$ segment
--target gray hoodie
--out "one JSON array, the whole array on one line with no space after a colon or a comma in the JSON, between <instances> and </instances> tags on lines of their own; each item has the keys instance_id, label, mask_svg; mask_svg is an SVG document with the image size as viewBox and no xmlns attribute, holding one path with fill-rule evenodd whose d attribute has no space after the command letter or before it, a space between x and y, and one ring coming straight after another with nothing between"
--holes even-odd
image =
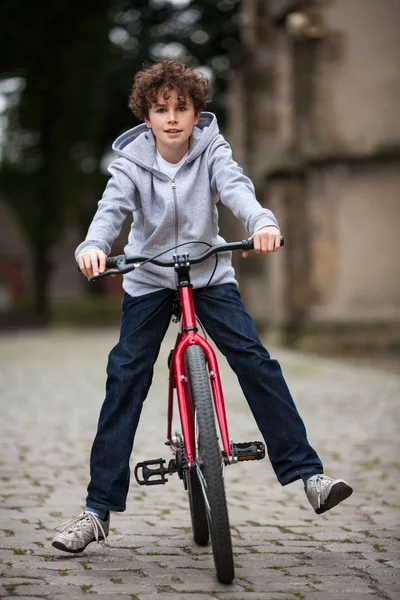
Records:
<instances>
[{"instance_id":1,"label":"gray hoodie","mask_svg":"<svg viewBox=\"0 0 400 600\"><path fill-rule=\"evenodd\" d=\"M190 137L189 153L173 180L157 169L155 137L144 123L124 133L112 145L117 157L108 168L111 175L84 242L78 246L75 256L90 249L99 249L108 255L128 213L134 215L127 244L124 249L126 256L151 255L185 242L194 242L168 252L162 258L171 258L175 252L187 252L194 256L206 250L207 246L195 242L202 241L214 245L226 241L219 235L217 203L218 199L232 210L233 214L240 219L250 234L267 225L278 225L272 211L262 208L256 198L253 184L233 159L230 146L219 132L216 118L212 113L203 112ZM124 276L123 287L128 294L136 296L166 288L176 289L176 282L174 269L154 266L149 263ZM234 270L231 263L231 253L219 254L218 266L210 284L236 283ZM191 280L194 288L205 287L215 265L215 258L211 257L201 264L193 266L191 270Z\"/></svg>"}]
</instances>

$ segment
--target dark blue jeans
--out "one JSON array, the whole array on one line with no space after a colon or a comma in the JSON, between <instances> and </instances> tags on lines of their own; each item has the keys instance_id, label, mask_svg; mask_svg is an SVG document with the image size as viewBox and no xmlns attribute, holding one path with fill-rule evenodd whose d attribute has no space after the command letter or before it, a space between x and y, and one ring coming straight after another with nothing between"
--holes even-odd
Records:
<instances>
[{"instance_id":1,"label":"dark blue jeans","mask_svg":"<svg viewBox=\"0 0 400 600\"><path fill-rule=\"evenodd\" d=\"M91 454L91 479L88 489L87 506L124 512L130 479L129 461L143 404L152 381L153 367L158 355L161 343L169 326L175 291L165 289L138 297L123 296L123 312L119 342L110 352L107 370L106 396L101 410L98 427ZM285 485L300 478L305 472L322 473L323 469L320 459L308 442L304 425L299 415L284 379L278 362L272 359L261 343L252 320L245 309L236 286L232 284L224 284L194 291L196 313L210 336L225 356L236 375L266 444L270 460L279 482Z\"/></svg>"}]
</instances>

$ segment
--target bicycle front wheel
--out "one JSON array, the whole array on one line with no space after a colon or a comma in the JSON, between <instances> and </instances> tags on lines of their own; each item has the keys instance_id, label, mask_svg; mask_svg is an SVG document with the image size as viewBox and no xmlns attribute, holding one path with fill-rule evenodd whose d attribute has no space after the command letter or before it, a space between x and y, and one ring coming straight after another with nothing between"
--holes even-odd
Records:
<instances>
[{"instance_id":1,"label":"bicycle front wheel","mask_svg":"<svg viewBox=\"0 0 400 600\"><path fill-rule=\"evenodd\" d=\"M188 473L188 485L189 501L192 523L193 537L195 542L200 545L206 545L209 540L209 532L206 507L202 489L202 486L198 475L196 466L193 466Z\"/></svg>"},{"instance_id":2,"label":"bicycle front wheel","mask_svg":"<svg viewBox=\"0 0 400 600\"><path fill-rule=\"evenodd\" d=\"M223 462L216 431L213 402L203 349L196 345L190 345L187 349L185 355L195 422L197 449L196 464L198 479L202 488L216 571L218 580L222 583L231 583L234 577L234 566L229 521L223 479Z\"/></svg>"}]
</instances>

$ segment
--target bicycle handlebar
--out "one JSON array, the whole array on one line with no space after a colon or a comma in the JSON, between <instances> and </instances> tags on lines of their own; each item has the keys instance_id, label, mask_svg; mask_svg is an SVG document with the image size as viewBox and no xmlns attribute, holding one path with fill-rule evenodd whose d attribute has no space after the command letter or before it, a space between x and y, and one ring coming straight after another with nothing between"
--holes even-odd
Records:
<instances>
[{"instance_id":1,"label":"bicycle handlebar","mask_svg":"<svg viewBox=\"0 0 400 600\"><path fill-rule=\"evenodd\" d=\"M142 263L149 262L157 266L168 267L174 267L178 264L175 259L164 260L147 256L135 256L127 257L124 255L120 255L106 258L106 268L108 269L96 277L89 277L88 280L93 281L105 276L116 274L123 274L132 271L136 268L140 267ZM249 239L236 242L230 242L210 247L206 251L199 255L192 258L187 255L187 262L191 265L197 264L205 260L214 254L222 252L237 250L250 250L254 249L254 244L252 239ZM281 235L280 246L284 246L284 239Z\"/></svg>"}]
</instances>

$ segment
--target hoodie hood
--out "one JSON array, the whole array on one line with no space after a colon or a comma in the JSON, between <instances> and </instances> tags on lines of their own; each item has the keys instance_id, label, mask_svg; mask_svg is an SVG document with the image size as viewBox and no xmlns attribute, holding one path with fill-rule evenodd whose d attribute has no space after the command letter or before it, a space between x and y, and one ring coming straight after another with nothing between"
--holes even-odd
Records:
<instances>
[{"instance_id":1,"label":"hoodie hood","mask_svg":"<svg viewBox=\"0 0 400 600\"><path fill-rule=\"evenodd\" d=\"M112 147L116 155L123 157L144 168L153 171L153 165L156 153L156 140L152 130L148 128L145 124L141 124L127 131L116 139ZM202 112L198 123L193 129L189 142L189 153L186 159L187 163L195 160L209 145L216 137L220 133L215 115L209 112Z\"/></svg>"}]
</instances>

